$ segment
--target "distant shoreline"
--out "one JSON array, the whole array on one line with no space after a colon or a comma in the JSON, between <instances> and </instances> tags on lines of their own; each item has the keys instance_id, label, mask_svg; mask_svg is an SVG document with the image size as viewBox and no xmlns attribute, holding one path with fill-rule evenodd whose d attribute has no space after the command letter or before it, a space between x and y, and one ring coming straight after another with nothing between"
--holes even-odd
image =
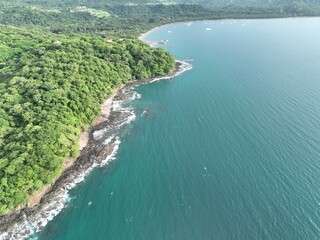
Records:
<instances>
[{"instance_id":1,"label":"distant shoreline","mask_svg":"<svg viewBox=\"0 0 320 240\"><path fill-rule=\"evenodd\" d=\"M319 16L299 16L293 17L295 16L287 17L271 17L273 16L268 17L264 16L265 17L254 17L250 18L246 17L242 18L225 18L207 19L189 20L183 21L179 21L170 23L166 23L158 26L156 26L146 32L143 33L138 36L138 39L146 43L148 43L145 39L146 36L159 29L163 27L177 24L182 23L180 24L192 22L191 23L197 22L212 21L219 21L246 20L268 20L279 19L277 20L286 19L301 19L306 18L304 19L313 18L320 18L320 14Z\"/></svg>"},{"instance_id":2,"label":"distant shoreline","mask_svg":"<svg viewBox=\"0 0 320 240\"><path fill-rule=\"evenodd\" d=\"M145 39L146 36L159 29L160 28L161 28L168 25L174 24L176 23L168 23L170 24L166 24L155 27L146 32L141 34L138 38L140 40L144 42L146 42Z\"/></svg>"}]
</instances>

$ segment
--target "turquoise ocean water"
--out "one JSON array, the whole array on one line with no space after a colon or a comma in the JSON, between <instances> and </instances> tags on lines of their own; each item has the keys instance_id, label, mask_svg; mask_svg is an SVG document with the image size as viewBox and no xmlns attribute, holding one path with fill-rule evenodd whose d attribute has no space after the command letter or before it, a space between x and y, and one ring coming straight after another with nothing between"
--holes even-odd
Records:
<instances>
[{"instance_id":1,"label":"turquoise ocean water","mask_svg":"<svg viewBox=\"0 0 320 240\"><path fill-rule=\"evenodd\" d=\"M150 41L169 39L168 45L161 45L179 59L192 59L193 69L171 80L140 86L136 90L143 97L132 102L137 118L121 132L121 145L115 160L106 167L93 170L82 183L70 192L70 201L68 206L36 236L40 239L79 240L83 239L138 240L196 240L216 239L220 240L283 239L320 239L320 18L301 18L296 19L207 21L190 24L182 23L165 26L151 33L146 39Z\"/></svg>"}]
</instances>

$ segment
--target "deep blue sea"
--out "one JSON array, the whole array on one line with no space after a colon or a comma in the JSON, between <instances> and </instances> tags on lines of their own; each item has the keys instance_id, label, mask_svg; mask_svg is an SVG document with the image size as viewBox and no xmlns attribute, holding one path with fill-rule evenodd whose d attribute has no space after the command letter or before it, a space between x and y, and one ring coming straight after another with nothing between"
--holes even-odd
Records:
<instances>
[{"instance_id":1,"label":"deep blue sea","mask_svg":"<svg viewBox=\"0 0 320 240\"><path fill-rule=\"evenodd\" d=\"M320 239L320 18L299 18L295 19L205 21L190 23L180 23L161 27L147 36L146 41L169 40L168 44L159 46L169 50L178 60L188 60L194 68L172 79L141 86L135 89L143 97L132 102L137 118L120 132L121 144L115 160L103 168L96 168L71 192L68 207L49 223L37 237L42 240L105 240L256 240L307 240Z\"/></svg>"}]
</instances>

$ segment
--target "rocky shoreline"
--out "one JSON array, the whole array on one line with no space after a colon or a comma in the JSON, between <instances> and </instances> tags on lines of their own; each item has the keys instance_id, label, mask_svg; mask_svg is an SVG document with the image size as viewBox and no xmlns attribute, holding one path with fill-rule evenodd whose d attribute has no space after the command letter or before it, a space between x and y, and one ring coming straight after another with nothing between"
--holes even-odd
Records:
<instances>
[{"instance_id":1,"label":"rocky shoreline","mask_svg":"<svg viewBox=\"0 0 320 240\"><path fill-rule=\"evenodd\" d=\"M133 120L135 116L133 112L120 107L115 107L115 102L119 105L125 101L129 101L136 98L136 93L131 91L133 87L163 79L169 79L187 70L191 69L191 65L185 62L177 61L175 69L173 72L165 76L153 77L141 80L136 80L132 81L118 89L112 100L113 106L107 120L92 126L88 129L89 139L87 145L81 151L80 155L69 168L65 170L62 174L51 186L49 191L41 198L40 203L33 207L26 206L18 211L0 217L0 240L15 239L26 239L31 235L39 231L63 209L67 206L68 191L78 183L81 182L90 170L96 166L102 166L108 163L116 153L120 143L120 139L114 134L124 125ZM99 131L104 136L98 136Z\"/></svg>"}]
</instances>

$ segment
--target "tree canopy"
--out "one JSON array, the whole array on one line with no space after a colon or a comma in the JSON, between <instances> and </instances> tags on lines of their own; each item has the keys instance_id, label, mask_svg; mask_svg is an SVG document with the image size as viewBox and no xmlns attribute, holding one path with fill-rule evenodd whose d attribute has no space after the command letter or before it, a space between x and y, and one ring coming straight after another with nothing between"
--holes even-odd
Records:
<instances>
[{"instance_id":1,"label":"tree canopy","mask_svg":"<svg viewBox=\"0 0 320 240\"><path fill-rule=\"evenodd\" d=\"M301 0L297 1L287 0L236 0L232 1L222 0L178 0L174 1L146 0L133 1L123 0L54 0L50 1L40 0L12 0L10 1L0 0L0 24L12 25L23 27L37 27L48 32L68 34L87 33L95 33L103 36L110 35L115 35L121 37L128 37L137 36L151 28L159 25L173 22L209 19L234 18L259 18L282 17L311 16L320 16L320 3L315 0Z\"/></svg>"},{"instance_id":2,"label":"tree canopy","mask_svg":"<svg viewBox=\"0 0 320 240\"><path fill-rule=\"evenodd\" d=\"M26 194L30 194L39 189L45 184L52 182L55 177L59 176L63 162L68 158L78 156L78 140L80 132L84 130L99 113L101 103L118 86L132 79L139 79L157 75L162 75L171 71L175 64L173 57L162 49L152 48L138 40L122 39L114 38L112 42L98 36L79 35L74 37L67 37L63 35L45 35L40 32L34 32L11 27L0 26L0 48L4 50L0 52L1 61L0 76L0 213L4 213L22 203L27 201Z\"/></svg>"}]
</instances>

